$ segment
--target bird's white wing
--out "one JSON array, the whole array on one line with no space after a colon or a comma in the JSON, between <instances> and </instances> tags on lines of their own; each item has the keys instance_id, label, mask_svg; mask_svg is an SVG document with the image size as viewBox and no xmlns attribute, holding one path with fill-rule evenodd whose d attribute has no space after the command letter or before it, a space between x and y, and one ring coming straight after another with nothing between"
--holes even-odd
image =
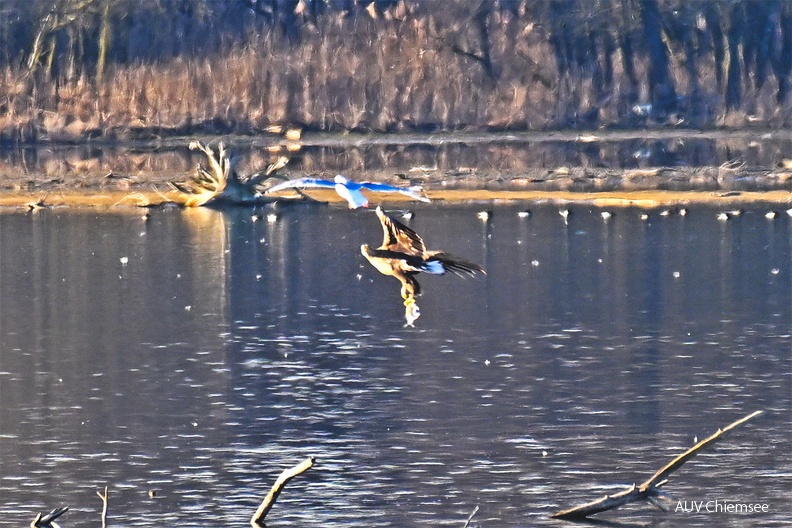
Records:
<instances>
[{"instance_id":1,"label":"bird's white wing","mask_svg":"<svg viewBox=\"0 0 792 528\"><path fill-rule=\"evenodd\" d=\"M399 187L385 184L370 182L361 182L360 185L366 189L375 192L390 192L399 193L424 202L430 202L430 199L420 194L421 188L419 187Z\"/></svg>"},{"instance_id":2,"label":"bird's white wing","mask_svg":"<svg viewBox=\"0 0 792 528\"><path fill-rule=\"evenodd\" d=\"M299 179L290 180L276 185L266 190L265 193L271 193L286 189L295 188L335 188L335 183L327 180L312 178L301 178Z\"/></svg>"},{"instance_id":3,"label":"bird's white wing","mask_svg":"<svg viewBox=\"0 0 792 528\"><path fill-rule=\"evenodd\" d=\"M354 209L361 207L368 207L369 203L368 199L364 196L360 190L360 186L351 182L347 184L336 184L335 189L338 195L347 201L349 208Z\"/></svg>"}]
</instances>

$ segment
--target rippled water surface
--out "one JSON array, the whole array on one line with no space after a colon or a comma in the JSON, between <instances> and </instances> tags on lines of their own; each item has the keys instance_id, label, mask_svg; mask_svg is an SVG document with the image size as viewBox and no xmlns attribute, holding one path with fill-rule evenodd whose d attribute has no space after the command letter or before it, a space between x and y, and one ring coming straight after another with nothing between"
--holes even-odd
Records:
<instances>
[{"instance_id":1,"label":"rippled water surface","mask_svg":"<svg viewBox=\"0 0 792 528\"><path fill-rule=\"evenodd\" d=\"M546 515L647 477L696 440L759 408L767 411L673 475L664 489L680 500L728 500L768 504L768 513L748 515L663 513L642 502L599 516L613 521L660 526L782 526L792 514L792 442L789 435L792 386L792 219L784 213L769 221L762 210L750 210L723 223L712 208L692 208L686 216L619 210L606 223L596 209L573 207L566 226L555 205L495 205L488 224L476 218L481 205L418 207L411 224L433 249L443 249L485 265L488 276L465 280L452 276L423 278L422 315L414 328L404 328L398 281L378 274L358 252L361 243L378 244L382 233L373 212L307 205L283 209L274 223L266 221L267 210L153 210L145 222L140 211L114 213L52 209L30 214L0 212L0 526L26 526L38 511L68 504L62 526L98 525L101 503L94 492L109 484L111 526L244 526L281 470L313 454L318 464L289 484L267 519L275 527L462 526L477 505L471 526L563 526ZM530 206L529 219L516 213Z\"/></svg>"}]
</instances>

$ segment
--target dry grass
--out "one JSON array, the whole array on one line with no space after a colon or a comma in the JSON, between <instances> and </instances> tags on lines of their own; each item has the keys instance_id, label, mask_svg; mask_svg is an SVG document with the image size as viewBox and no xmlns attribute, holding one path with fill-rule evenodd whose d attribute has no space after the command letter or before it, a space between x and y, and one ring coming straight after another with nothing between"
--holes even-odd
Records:
<instances>
[{"instance_id":1,"label":"dry grass","mask_svg":"<svg viewBox=\"0 0 792 528\"><path fill-rule=\"evenodd\" d=\"M0 141L32 141L45 138L67 142L101 135L123 139L143 135L191 134L195 131L257 133L274 124L299 126L322 131L377 131L485 129L521 130L625 123L634 100L648 101L647 60L637 55L634 65L640 84L637 91L627 81L618 47L611 56L614 80L606 98L597 93L589 72L581 70L562 75L557 70L547 28L535 23L536 18L524 4L518 13L494 9L487 20L489 53L495 76L476 58L482 46L464 13L444 18L432 12L405 11L400 18L373 18L329 12L311 23L300 24L296 44L289 44L277 30L254 32L244 44L233 43L212 55L182 56L169 60L129 64L110 64L100 84L86 73L72 81L56 83L42 75L34 80L8 66L0 74L0 92L7 94L0 108ZM760 91L746 86L745 108L727 114L710 59L701 58L696 65L696 80L707 108L706 117L694 123L699 126L740 125L758 119L778 127L792 123L792 101L780 107L772 97L778 84L771 78ZM680 50L672 50L671 74L681 94L692 86ZM597 108L599 121L587 122L580 117ZM605 63L605 55L593 59Z\"/></svg>"}]
</instances>

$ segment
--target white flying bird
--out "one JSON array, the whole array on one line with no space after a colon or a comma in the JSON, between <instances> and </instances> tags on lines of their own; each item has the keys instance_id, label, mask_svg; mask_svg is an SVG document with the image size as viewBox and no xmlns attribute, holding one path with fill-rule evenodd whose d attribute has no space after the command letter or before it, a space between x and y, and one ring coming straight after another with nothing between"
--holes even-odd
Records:
<instances>
[{"instance_id":1,"label":"white flying bird","mask_svg":"<svg viewBox=\"0 0 792 528\"><path fill-rule=\"evenodd\" d=\"M360 190L364 189L373 192L384 192L399 193L424 202L430 202L429 198L422 195L420 186L414 186L405 188L385 184L369 182L352 182L342 175L336 175L333 181L313 178L303 178L287 181L276 185L266 190L267 194L290 188L333 188L339 196L347 201L350 209L369 206L369 201Z\"/></svg>"}]
</instances>

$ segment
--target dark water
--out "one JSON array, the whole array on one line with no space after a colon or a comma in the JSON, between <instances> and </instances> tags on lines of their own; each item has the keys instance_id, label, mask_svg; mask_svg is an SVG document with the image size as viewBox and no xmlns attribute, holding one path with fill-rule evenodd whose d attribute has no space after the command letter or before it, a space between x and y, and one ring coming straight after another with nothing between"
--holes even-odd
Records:
<instances>
[{"instance_id":1,"label":"dark water","mask_svg":"<svg viewBox=\"0 0 792 528\"><path fill-rule=\"evenodd\" d=\"M565 226L556 206L531 204L531 218L517 218L518 205L495 205L488 225L476 218L480 206L419 206L411 223L432 248L444 249L485 265L489 275L480 278L426 277L417 328L404 328L398 281L378 274L358 253L360 243L378 243L382 234L373 212L300 205L281 211L277 222L253 221L251 210L154 210L146 223L138 210L116 213L51 209L32 214L0 213L0 526L26 526L38 511L69 504L62 526L98 526L101 503L94 492L109 484L111 526L244 526L280 471L313 454L318 464L290 483L267 519L275 527L461 526L478 504L471 526L562 526L547 514L603 495L609 486L641 481L698 439L759 408L767 411L673 475L665 489L681 500L723 500L768 504L768 513L745 515L663 513L642 502L600 516L608 520L657 526L782 526L792 515L792 279L790 275L792 218L783 213L771 221L754 209L723 223L706 207L642 221L637 210L619 210L605 223L597 210L575 207Z\"/></svg>"}]
</instances>

